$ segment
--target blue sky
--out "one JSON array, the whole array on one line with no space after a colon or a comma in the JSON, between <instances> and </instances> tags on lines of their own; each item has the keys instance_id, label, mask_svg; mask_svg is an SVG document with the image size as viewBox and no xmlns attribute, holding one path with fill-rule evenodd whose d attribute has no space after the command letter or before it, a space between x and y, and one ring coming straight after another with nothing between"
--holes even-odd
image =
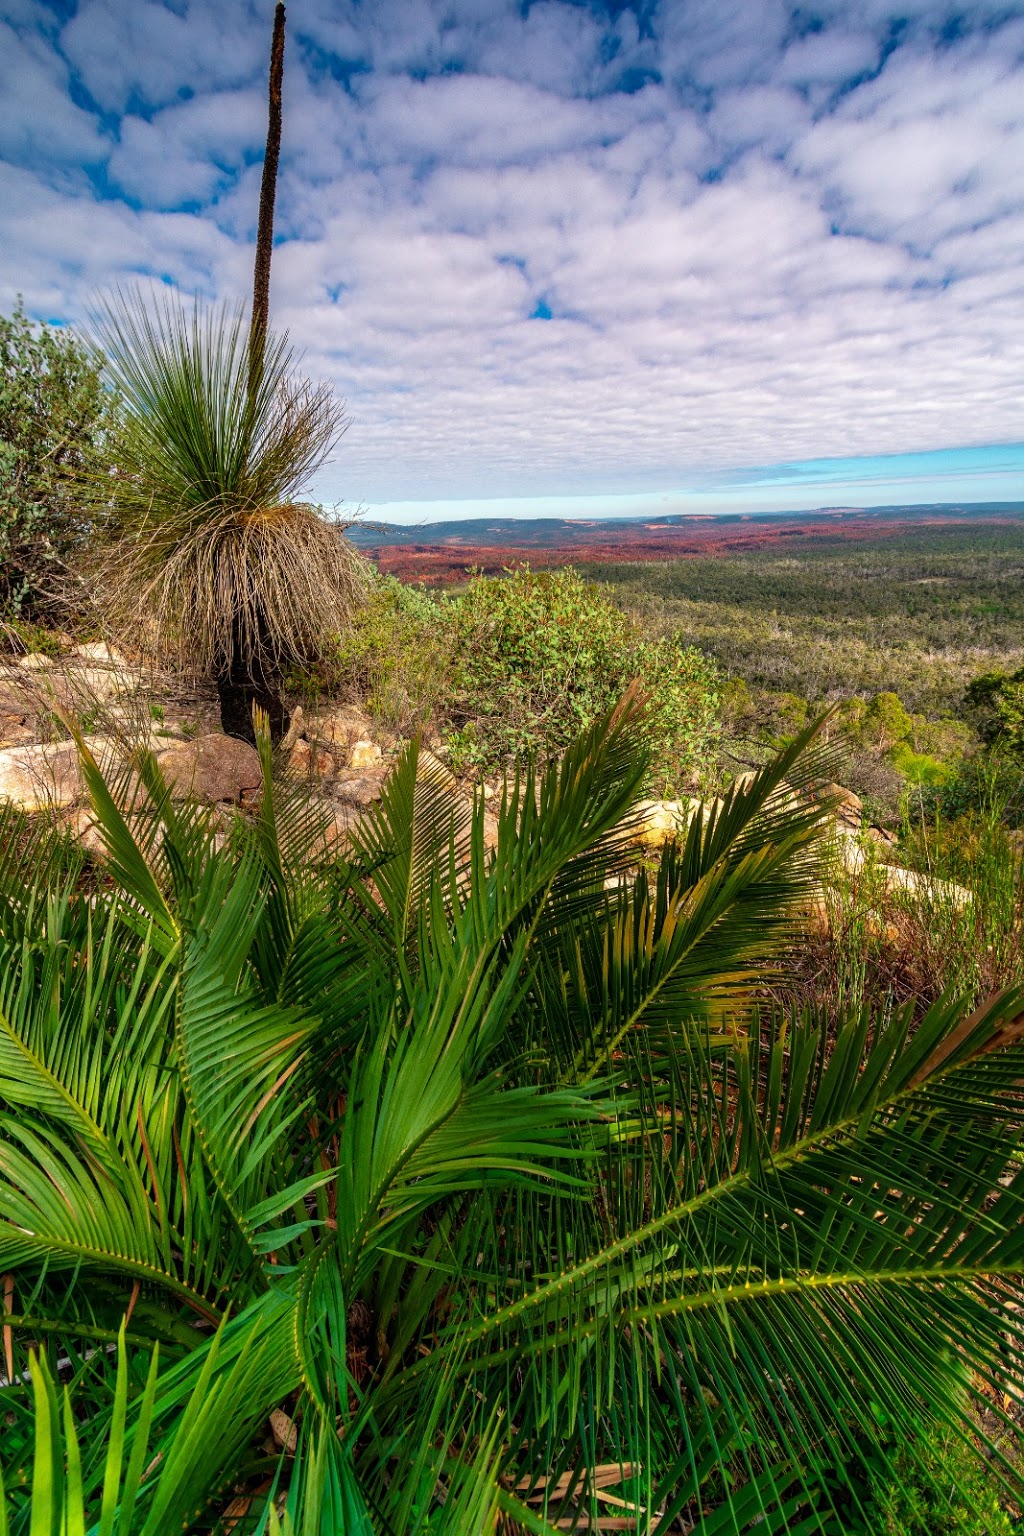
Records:
<instances>
[{"instance_id":1,"label":"blue sky","mask_svg":"<svg viewBox=\"0 0 1024 1536\"><path fill-rule=\"evenodd\" d=\"M273 312L306 352L306 367L347 399L351 428L313 491L325 502L382 516L474 515L479 509L583 514L1024 498L1024 5L832 0L796 5L774 0L290 0ZM111 286L141 278L214 299L248 294L263 137L271 0L0 0L0 308L22 293L35 316L76 323Z\"/></svg>"}]
</instances>

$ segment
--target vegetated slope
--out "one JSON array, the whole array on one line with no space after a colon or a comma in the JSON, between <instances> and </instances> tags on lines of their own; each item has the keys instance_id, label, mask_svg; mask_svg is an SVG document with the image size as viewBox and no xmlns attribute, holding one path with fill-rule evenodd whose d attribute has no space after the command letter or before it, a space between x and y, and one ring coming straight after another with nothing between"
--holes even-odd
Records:
<instances>
[{"instance_id":1,"label":"vegetated slope","mask_svg":"<svg viewBox=\"0 0 1024 1536\"><path fill-rule=\"evenodd\" d=\"M469 568L493 574L523 561L536 567L585 562L627 562L681 559L827 545L836 539L842 544L872 543L897 537L908 528L978 527L982 522L1024 524L1024 503L994 503L969 506L887 507L868 509L827 509L809 513L729 515L670 515L662 519L638 518L581 520L492 518L426 523L421 525L355 524L348 536L384 570L405 580L438 584L463 580Z\"/></svg>"},{"instance_id":2,"label":"vegetated slope","mask_svg":"<svg viewBox=\"0 0 1024 1536\"><path fill-rule=\"evenodd\" d=\"M582 567L584 574L609 586L616 600L656 632L676 635L713 655L732 673L757 686L790 692L815 702L893 689L910 709L933 713L956 709L969 680L990 667L1012 670L1024 661L1024 522L894 528L872 543L852 543L836 534L782 553L769 549L662 563L596 563Z\"/></svg>"}]
</instances>

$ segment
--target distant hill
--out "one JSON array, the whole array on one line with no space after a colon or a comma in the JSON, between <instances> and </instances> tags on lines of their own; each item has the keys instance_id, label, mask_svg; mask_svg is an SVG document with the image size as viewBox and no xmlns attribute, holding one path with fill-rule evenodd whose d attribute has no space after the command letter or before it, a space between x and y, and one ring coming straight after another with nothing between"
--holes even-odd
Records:
<instances>
[{"instance_id":1,"label":"distant hill","mask_svg":"<svg viewBox=\"0 0 1024 1536\"><path fill-rule=\"evenodd\" d=\"M383 569L412 580L447 582L463 579L470 568L493 572L524 561L538 567L587 562L666 560L779 546L789 541L864 540L883 538L906 528L1024 520L1024 501L865 508L824 508L813 511L737 514L673 514L661 518L569 519L470 518L409 525L361 522L348 529L348 537Z\"/></svg>"}]
</instances>

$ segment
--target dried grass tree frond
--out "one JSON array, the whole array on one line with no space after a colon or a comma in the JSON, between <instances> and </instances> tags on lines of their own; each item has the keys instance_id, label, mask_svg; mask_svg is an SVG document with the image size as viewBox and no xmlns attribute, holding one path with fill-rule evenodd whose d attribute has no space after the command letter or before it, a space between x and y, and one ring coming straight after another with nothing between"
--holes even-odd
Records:
<instances>
[{"instance_id":1,"label":"dried grass tree frond","mask_svg":"<svg viewBox=\"0 0 1024 1536\"><path fill-rule=\"evenodd\" d=\"M266 334L262 368L250 371L248 327L243 309L188 307L135 290L118 296L96 316L95 329L125 409L117 475L95 488L100 506L102 578L111 609L146 648L187 661L207 673L275 671L305 658L343 625L365 582L366 565L341 531L302 498L302 491L336 445L346 425L342 407L326 386L314 386L296 376L297 355L285 335Z\"/></svg>"}]
</instances>

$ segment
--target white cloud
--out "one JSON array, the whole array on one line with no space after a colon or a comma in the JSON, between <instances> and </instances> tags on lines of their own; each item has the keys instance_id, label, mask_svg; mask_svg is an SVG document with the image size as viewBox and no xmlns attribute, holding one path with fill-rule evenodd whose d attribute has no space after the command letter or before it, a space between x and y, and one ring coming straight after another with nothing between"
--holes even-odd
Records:
<instances>
[{"instance_id":1,"label":"white cloud","mask_svg":"<svg viewBox=\"0 0 1024 1536\"><path fill-rule=\"evenodd\" d=\"M119 142L109 161L109 175L124 193L150 207L172 208L188 202L203 203L211 200L242 169L247 154L254 157L262 148L266 133L266 104L256 89L214 93L163 109L148 119L128 114L121 120Z\"/></svg>"},{"instance_id":2,"label":"white cloud","mask_svg":"<svg viewBox=\"0 0 1024 1536\"><path fill-rule=\"evenodd\" d=\"M891 52L896 12L885 0L822 0L818 29L798 27L783 0L668 0L614 17L566 0L543 0L524 15L514 0L311 0L289 9L285 135L272 292L275 313L349 402L353 424L322 492L352 501L659 489L730 466L1024 439L1024 27L980 5L965 12L961 36L943 40L937 5L909 0ZM86 0L59 36L21 1L18 39L37 84L19 93L0 148L0 298L7 306L19 288L39 314L80 316L97 291L140 272L210 294L247 295L259 181L269 17L244 0L217 5ZM74 167L91 159L108 178L95 189ZM112 118L89 113L86 91Z\"/></svg>"},{"instance_id":3,"label":"white cloud","mask_svg":"<svg viewBox=\"0 0 1024 1536\"><path fill-rule=\"evenodd\" d=\"M4 103L0 116L0 158L16 162L28 156L44 158L54 170L62 171L67 167L94 164L104 159L108 148L96 119L69 99L68 72L46 38L31 30L17 31L0 20L0 99Z\"/></svg>"}]
</instances>

